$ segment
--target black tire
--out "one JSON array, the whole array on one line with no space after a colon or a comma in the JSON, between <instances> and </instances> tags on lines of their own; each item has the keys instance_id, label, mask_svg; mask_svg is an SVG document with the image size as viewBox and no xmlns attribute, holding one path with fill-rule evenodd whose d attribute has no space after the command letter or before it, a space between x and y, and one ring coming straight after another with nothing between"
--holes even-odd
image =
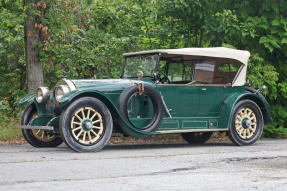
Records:
<instances>
[{"instance_id":1,"label":"black tire","mask_svg":"<svg viewBox=\"0 0 287 191\"><path fill-rule=\"evenodd\" d=\"M209 140L212 135L212 132L197 132L199 133L195 132L197 133L185 133L181 134L181 135L185 141L189 143L190 144L203 144Z\"/></svg>"},{"instance_id":2,"label":"black tire","mask_svg":"<svg viewBox=\"0 0 287 191\"><path fill-rule=\"evenodd\" d=\"M154 110L154 114L150 122L144 127L138 127L133 124L130 120L128 116L128 102L132 95L138 92L138 86L136 85L131 86L125 89L121 94L118 100L118 106L120 111L126 120L136 128L143 131L148 132L154 131L154 130L158 128L162 120L163 116L163 112L164 110L162 101L161 96L152 86L145 84L144 87L144 94L148 96L151 100L153 104Z\"/></svg>"},{"instance_id":3,"label":"black tire","mask_svg":"<svg viewBox=\"0 0 287 191\"><path fill-rule=\"evenodd\" d=\"M45 142L44 142L40 140L34 135L32 130L30 129L22 129L22 133L26 141L31 145L38 148L55 147L59 146L63 142L60 136L54 135L55 136L51 141ZM21 124L23 125L27 125L32 119L33 115L37 114L37 112L36 108L34 104L31 104L25 109L23 114ZM47 131L44 132L48 134L51 134L51 132Z\"/></svg>"},{"instance_id":4,"label":"black tire","mask_svg":"<svg viewBox=\"0 0 287 191\"><path fill-rule=\"evenodd\" d=\"M254 102L250 100L241 100L235 106L229 131L229 136L233 143L239 146L248 145L254 144L260 137L262 133L264 124L263 116L261 111L257 104ZM250 121L253 125L256 124L255 130L252 130L255 126L250 126L244 125L243 119L244 121L245 117L248 121L252 118L242 116L241 117L240 112L246 108L253 112L252 116L256 115L255 116L256 121ZM244 132L244 129L249 130L248 137L246 132L245 137L239 132L237 131L243 130ZM238 119L239 123L236 123L236 119L238 115ZM239 130L236 129L236 125L242 127L239 127ZM246 112L250 115L251 112ZM247 126L245 127L243 129L243 126ZM251 133L250 132L252 129Z\"/></svg>"},{"instance_id":5,"label":"black tire","mask_svg":"<svg viewBox=\"0 0 287 191\"><path fill-rule=\"evenodd\" d=\"M75 151L80 152L93 152L100 151L109 141L112 134L113 128L113 122L111 114L108 108L103 102L98 99L91 97L81 97L72 102L69 106L65 108L61 115L60 120L60 133L64 141L69 147ZM73 117L80 108L86 109L84 108L91 108L95 110L101 117L102 131L96 141L92 143L85 144L81 143L80 139L76 139L75 135L73 135L72 130L71 124ZM80 131L85 128L81 125L82 129ZM89 131L84 130L88 133ZM86 139L82 137L83 140Z\"/></svg>"}]
</instances>

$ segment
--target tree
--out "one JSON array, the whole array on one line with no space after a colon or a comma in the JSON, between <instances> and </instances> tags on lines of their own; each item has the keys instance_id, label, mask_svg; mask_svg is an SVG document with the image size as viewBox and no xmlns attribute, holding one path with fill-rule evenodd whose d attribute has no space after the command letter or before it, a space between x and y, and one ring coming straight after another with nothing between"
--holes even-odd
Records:
<instances>
[{"instance_id":1,"label":"tree","mask_svg":"<svg viewBox=\"0 0 287 191\"><path fill-rule=\"evenodd\" d=\"M267 85L266 97L271 106L274 122L274 128L281 127L287 127L287 69L286 65L287 55L287 0L281 0L176 0L39 0L0 0L0 82L0 110L5 106L11 115L17 106L17 101L28 91L30 92L43 85L43 74L47 86L52 90L56 82L63 77L64 70L67 78L75 79L80 78L116 78L120 76L123 60L122 53L142 50L163 48L202 47L227 46L232 48L248 50L251 54L247 77L255 89L263 85Z\"/></svg>"},{"instance_id":2,"label":"tree","mask_svg":"<svg viewBox=\"0 0 287 191\"><path fill-rule=\"evenodd\" d=\"M42 12L46 7L46 3L39 0L24 0L24 11L26 7L26 14L24 24L24 36L25 48L26 70L26 76L28 92L32 92L36 90L40 86L44 85L43 70L43 66L40 60L39 53L40 55L41 48L40 43L41 45L41 32L47 30L42 27L36 27L39 25L41 26L40 19Z\"/></svg>"}]
</instances>

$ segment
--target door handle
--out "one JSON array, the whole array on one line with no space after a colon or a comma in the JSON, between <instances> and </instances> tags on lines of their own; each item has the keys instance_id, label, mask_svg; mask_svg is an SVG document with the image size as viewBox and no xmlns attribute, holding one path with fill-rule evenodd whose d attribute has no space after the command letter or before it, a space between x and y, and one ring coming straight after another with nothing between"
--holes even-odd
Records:
<instances>
[{"instance_id":1,"label":"door handle","mask_svg":"<svg viewBox=\"0 0 287 191\"><path fill-rule=\"evenodd\" d=\"M200 89L203 91L204 91L208 90L205 88Z\"/></svg>"}]
</instances>

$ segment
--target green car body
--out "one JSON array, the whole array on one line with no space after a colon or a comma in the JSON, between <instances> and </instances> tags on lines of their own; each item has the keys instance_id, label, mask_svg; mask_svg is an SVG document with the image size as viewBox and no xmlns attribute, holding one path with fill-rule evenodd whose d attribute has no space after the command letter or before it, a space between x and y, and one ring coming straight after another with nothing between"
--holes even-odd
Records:
<instances>
[{"instance_id":1,"label":"green car body","mask_svg":"<svg viewBox=\"0 0 287 191\"><path fill-rule=\"evenodd\" d=\"M69 103L81 96L90 96L100 98L106 104L113 113L115 118L124 122L126 126L127 126L135 131L143 134L176 133L190 130L207 131L228 131L229 126L234 106L237 102L243 99L250 99L257 103L263 111L264 119L266 125L272 121L270 110L267 102L263 97L255 93L246 92L244 86L240 87L233 87L193 86L158 86L151 81L147 81L143 82L153 86L164 95L167 106L172 109L172 119L166 113L161 124L157 131L151 132L146 132L136 129L127 122L118 109L117 104L118 97L124 89L138 82L138 80L116 79L118 80L77 80L73 81L78 89L65 95L62 99L63 100L59 105L59 111L63 110ZM44 121L35 121L30 125L47 125L59 120L59 114L57 117L53 112L53 104L38 104L35 98L35 93L32 93L23 98L19 104L23 107L32 102L36 105L39 116ZM132 120L137 124L142 122L146 119L139 119L135 117ZM182 102L178 102L178 95L182 95L181 99L186 101ZM55 132L59 132L57 123L55 123ZM53 102L53 94L51 91L50 102ZM190 110L187 110L186 105L194 109ZM201 91L202 87L207 89L205 92ZM214 100L215 96L219 100ZM48 119L50 123L46 123ZM225 96L220 97L222 94Z\"/></svg>"},{"instance_id":2,"label":"green car body","mask_svg":"<svg viewBox=\"0 0 287 191\"><path fill-rule=\"evenodd\" d=\"M31 104L35 105L38 113L38 117L30 121L28 125L33 126L52 126L54 134L59 135L60 129L59 122L62 112L72 103L76 100L82 97L93 97L102 101L107 107L112 115L114 125L114 129L133 137L145 137L152 134L175 133L200 132L229 131L234 113L236 104L243 100L251 100L258 105L262 113L265 124L271 123L272 120L269 106L265 98L261 95L259 91L247 91L245 85L234 86L231 84L211 84L205 83L189 84L191 83L177 84L170 83L168 84L162 83L151 77L123 77L119 79L110 79L70 80L64 79L58 84L69 84L74 87L59 99L55 99L55 93L51 90L48 100L44 103L37 102L35 93L29 94L20 101L20 106L24 107ZM163 117L158 127L152 131L145 131L138 128L148 123L153 114L153 106L151 100L140 95L135 98L132 110L129 114L129 120L126 119L120 111L118 105L119 98L123 91L128 88L139 83L152 87L161 95L165 107ZM156 51L149 53L144 52L133 55L125 55L126 58L138 55L144 55L155 54L160 56L161 54ZM159 69L160 60L158 60L156 69Z\"/></svg>"}]
</instances>

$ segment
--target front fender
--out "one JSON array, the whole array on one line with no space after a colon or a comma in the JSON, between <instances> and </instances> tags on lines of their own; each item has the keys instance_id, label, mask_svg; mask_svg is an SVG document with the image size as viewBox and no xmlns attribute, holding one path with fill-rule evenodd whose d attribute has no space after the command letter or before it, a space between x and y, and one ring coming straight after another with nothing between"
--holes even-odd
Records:
<instances>
[{"instance_id":1,"label":"front fender","mask_svg":"<svg viewBox=\"0 0 287 191\"><path fill-rule=\"evenodd\" d=\"M83 89L85 90L76 90L72 91L64 96L59 100L60 107L63 108L67 107L72 101L80 97L87 96L95 97L99 99L104 102L109 109L111 113L116 114L118 117L124 124L122 127L123 128L128 128L134 132L134 135L130 135L132 136L136 136L136 134L143 134L148 135L157 134L161 134L157 132L147 132L137 129L128 122L123 116L114 102L110 99L108 95L107 95L103 92L95 90L87 89Z\"/></svg>"},{"instance_id":2,"label":"front fender","mask_svg":"<svg viewBox=\"0 0 287 191\"><path fill-rule=\"evenodd\" d=\"M23 108L24 107L28 104L32 102L36 96L36 93L32 93L28 94L19 101L19 106Z\"/></svg>"},{"instance_id":3,"label":"front fender","mask_svg":"<svg viewBox=\"0 0 287 191\"><path fill-rule=\"evenodd\" d=\"M260 108L263 115L264 121L265 124L269 124L272 123L272 119L269 105L263 96L262 97L255 93L235 93L231 95L225 100L221 109L220 119L219 123L222 128L229 128L231 123L232 117L234 113L234 108L235 106L240 100L247 99L254 101Z\"/></svg>"}]
</instances>

